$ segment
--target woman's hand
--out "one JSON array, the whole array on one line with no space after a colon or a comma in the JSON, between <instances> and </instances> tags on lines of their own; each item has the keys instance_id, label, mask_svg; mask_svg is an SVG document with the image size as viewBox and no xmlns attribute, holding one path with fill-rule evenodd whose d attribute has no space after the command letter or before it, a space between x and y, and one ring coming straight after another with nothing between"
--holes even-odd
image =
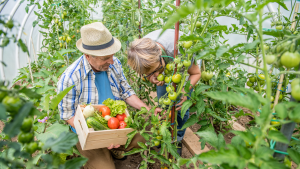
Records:
<instances>
[{"instance_id":1,"label":"woman's hand","mask_svg":"<svg viewBox=\"0 0 300 169\"><path fill-rule=\"evenodd\" d=\"M157 79L157 75L156 77L154 73L153 75L150 76L149 79L150 82L157 85L158 86L163 86L164 85L164 81L158 81Z\"/></svg>"},{"instance_id":2,"label":"woman's hand","mask_svg":"<svg viewBox=\"0 0 300 169\"><path fill-rule=\"evenodd\" d=\"M185 102L187 100L187 96L183 96L182 95L181 100L178 104L176 104L177 109L176 107L176 110L181 110L181 107L184 101Z\"/></svg>"},{"instance_id":3,"label":"woman's hand","mask_svg":"<svg viewBox=\"0 0 300 169\"><path fill-rule=\"evenodd\" d=\"M119 148L121 146L119 145L115 145L115 147L112 143L109 147L107 147L109 150L115 148Z\"/></svg>"}]
</instances>

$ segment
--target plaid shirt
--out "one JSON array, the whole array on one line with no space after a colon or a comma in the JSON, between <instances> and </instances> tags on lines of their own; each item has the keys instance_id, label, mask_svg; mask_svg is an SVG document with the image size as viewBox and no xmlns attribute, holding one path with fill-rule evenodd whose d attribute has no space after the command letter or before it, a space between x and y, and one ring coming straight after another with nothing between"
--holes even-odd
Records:
<instances>
[{"instance_id":1,"label":"plaid shirt","mask_svg":"<svg viewBox=\"0 0 300 169\"><path fill-rule=\"evenodd\" d=\"M62 120L68 120L74 116L78 104L88 103L94 104L98 104L98 93L97 88L95 84L95 73L89 63L83 55L67 68L63 74L58 82L57 92L59 93L65 89L70 86L75 85L65 96L61 101L58 106L60 112L60 116ZM135 93L128 83L123 73L121 62L115 57L113 57L114 64L110 65L107 73L110 84L111 89L116 101L117 100L124 100L132 95L136 94Z\"/></svg>"}]
</instances>

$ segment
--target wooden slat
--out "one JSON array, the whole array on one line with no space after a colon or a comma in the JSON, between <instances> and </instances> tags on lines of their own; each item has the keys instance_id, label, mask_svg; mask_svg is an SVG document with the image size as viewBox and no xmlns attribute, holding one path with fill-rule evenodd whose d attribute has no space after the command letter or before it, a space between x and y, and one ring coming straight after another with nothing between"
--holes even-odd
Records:
<instances>
[{"instance_id":1,"label":"wooden slat","mask_svg":"<svg viewBox=\"0 0 300 169\"><path fill-rule=\"evenodd\" d=\"M242 131L246 131L245 127L244 127L240 124L236 122L237 119L233 116L231 116L232 120L229 120L229 123L232 124L232 128L235 130Z\"/></svg>"},{"instance_id":2,"label":"wooden slat","mask_svg":"<svg viewBox=\"0 0 300 169\"><path fill-rule=\"evenodd\" d=\"M117 145L125 145L127 140L127 137L123 138L115 138L103 140L97 140L89 141L89 139L86 143L85 147L82 149L85 150L100 148L103 148L108 147L112 144Z\"/></svg>"},{"instance_id":3,"label":"wooden slat","mask_svg":"<svg viewBox=\"0 0 300 169\"><path fill-rule=\"evenodd\" d=\"M133 131L133 129L129 128L124 128L126 129L122 129L106 130L94 131L90 131L89 134L88 141L97 140L99 141L102 140L116 138L122 138L126 137L127 134Z\"/></svg>"},{"instance_id":4,"label":"wooden slat","mask_svg":"<svg viewBox=\"0 0 300 169\"><path fill-rule=\"evenodd\" d=\"M199 139L193 132L190 128L187 128L182 142L193 155L199 154L209 151L209 149L206 145L202 151L201 149L201 142L199 142Z\"/></svg>"},{"instance_id":5,"label":"wooden slat","mask_svg":"<svg viewBox=\"0 0 300 169\"><path fill-rule=\"evenodd\" d=\"M74 127L75 125L76 132L78 136L79 141L82 149L84 149L85 145L86 145L86 141L87 137L84 133L79 120L77 115L76 117L75 115L74 123Z\"/></svg>"}]
</instances>

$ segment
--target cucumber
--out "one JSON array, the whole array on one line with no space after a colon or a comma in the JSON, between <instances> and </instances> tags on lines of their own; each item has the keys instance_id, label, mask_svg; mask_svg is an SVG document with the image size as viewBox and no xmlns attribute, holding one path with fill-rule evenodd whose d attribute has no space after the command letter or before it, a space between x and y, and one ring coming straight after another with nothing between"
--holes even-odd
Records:
<instances>
[{"instance_id":1,"label":"cucumber","mask_svg":"<svg viewBox=\"0 0 300 169\"><path fill-rule=\"evenodd\" d=\"M106 130L106 128L101 124L99 120L94 117L88 117L86 120L88 126L92 127L92 129L93 127L95 131L102 130Z\"/></svg>"}]
</instances>

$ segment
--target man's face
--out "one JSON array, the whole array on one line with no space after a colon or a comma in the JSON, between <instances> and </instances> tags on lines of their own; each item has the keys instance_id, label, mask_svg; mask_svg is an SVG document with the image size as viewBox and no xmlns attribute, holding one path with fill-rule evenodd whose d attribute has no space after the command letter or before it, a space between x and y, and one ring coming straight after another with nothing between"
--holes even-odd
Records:
<instances>
[{"instance_id":1,"label":"man's face","mask_svg":"<svg viewBox=\"0 0 300 169\"><path fill-rule=\"evenodd\" d=\"M93 56L85 54L86 58L92 67L92 69L96 72L103 71L107 71L109 67L109 65L114 63L113 60L113 55L115 54L104 56Z\"/></svg>"}]
</instances>

